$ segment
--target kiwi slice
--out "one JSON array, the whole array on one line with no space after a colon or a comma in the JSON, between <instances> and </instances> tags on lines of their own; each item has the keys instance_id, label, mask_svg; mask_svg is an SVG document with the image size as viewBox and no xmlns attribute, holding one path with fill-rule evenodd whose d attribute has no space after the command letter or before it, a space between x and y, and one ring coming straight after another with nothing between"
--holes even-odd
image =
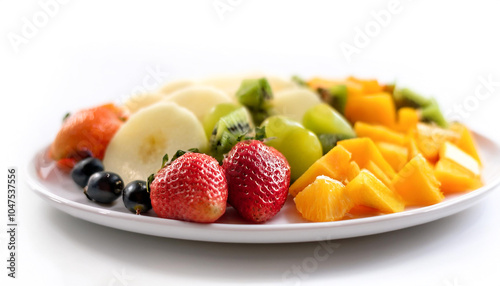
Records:
<instances>
[{"instance_id":1,"label":"kiwi slice","mask_svg":"<svg viewBox=\"0 0 500 286\"><path fill-rule=\"evenodd\" d=\"M433 122L437 124L439 126L443 128L447 128L448 127L448 123L445 119L437 102L434 98L431 98L429 104L421 109L420 111L420 115L423 121L428 122Z\"/></svg>"},{"instance_id":2,"label":"kiwi slice","mask_svg":"<svg viewBox=\"0 0 500 286\"><path fill-rule=\"evenodd\" d=\"M424 107L430 104L431 103L430 99L427 98L407 88L403 88L401 89L396 89L393 94L395 103L397 108L405 107L409 107L416 108L416 109Z\"/></svg>"},{"instance_id":3,"label":"kiwi slice","mask_svg":"<svg viewBox=\"0 0 500 286\"><path fill-rule=\"evenodd\" d=\"M383 91L388 93L392 95L394 95L395 90L396 86L396 84L394 81L393 83L385 84L383 87Z\"/></svg>"},{"instance_id":4,"label":"kiwi slice","mask_svg":"<svg viewBox=\"0 0 500 286\"><path fill-rule=\"evenodd\" d=\"M252 130L252 125L250 121L249 115L245 107L241 107L236 110L220 118L214 128L210 138L210 154L220 162L222 162L223 156L230 151L232 147L245 138Z\"/></svg>"},{"instance_id":5,"label":"kiwi slice","mask_svg":"<svg viewBox=\"0 0 500 286\"><path fill-rule=\"evenodd\" d=\"M237 92L236 93L236 97L241 104L248 108L252 116L253 121L256 126L260 125L265 119L269 116L271 107L271 103L270 103L273 98L273 94L269 83L266 78L260 78L258 79L249 79L243 80Z\"/></svg>"},{"instance_id":6,"label":"kiwi slice","mask_svg":"<svg viewBox=\"0 0 500 286\"><path fill-rule=\"evenodd\" d=\"M241 107L241 106L231 102L227 102L223 103L220 103L215 106L210 110L208 114L206 114L202 122L207 138L208 139L210 139L213 130L216 124L219 120L222 117L236 110Z\"/></svg>"},{"instance_id":7,"label":"kiwi slice","mask_svg":"<svg viewBox=\"0 0 500 286\"><path fill-rule=\"evenodd\" d=\"M347 102L348 90L346 85L340 84L341 85L336 85L329 88L319 88L318 91L323 101L327 103L341 114L344 115L345 111L345 107Z\"/></svg>"},{"instance_id":8,"label":"kiwi slice","mask_svg":"<svg viewBox=\"0 0 500 286\"><path fill-rule=\"evenodd\" d=\"M396 106L398 109L402 107L411 107L419 110L421 119L425 122L432 122L436 123L439 127L446 128L448 125L448 123L444 117L439 106L437 102L434 98L427 98L421 95L414 92L407 88L395 90L393 95Z\"/></svg>"},{"instance_id":9,"label":"kiwi slice","mask_svg":"<svg viewBox=\"0 0 500 286\"><path fill-rule=\"evenodd\" d=\"M323 155L327 153L336 146L338 142L344 140L353 138L353 136L344 134L336 134L327 133L323 134L317 135L322 147Z\"/></svg>"},{"instance_id":10,"label":"kiwi slice","mask_svg":"<svg viewBox=\"0 0 500 286\"><path fill-rule=\"evenodd\" d=\"M301 77L297 75L295 75L291 77L291 81L295 83L299 86L304 87L308 87L307 82Z\"/></svg>"}]
</instances>

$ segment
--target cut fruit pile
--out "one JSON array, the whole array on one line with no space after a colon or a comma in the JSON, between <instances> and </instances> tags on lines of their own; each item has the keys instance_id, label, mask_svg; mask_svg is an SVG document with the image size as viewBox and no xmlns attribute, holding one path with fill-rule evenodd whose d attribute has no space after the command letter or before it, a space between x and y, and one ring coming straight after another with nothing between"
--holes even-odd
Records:
<instances>
[{"instance_id":1,"label":"cut fruit pile","mask_svg":"<svg viewBox=\"0 0 500 286\"><path fill-rule=\"evenodd\" d=\"M482 187L481 174L482 164L471 133L462 123L446 122L435 99L424 97L407 88L351 77L344 79L311 78L308 82L296 77L290 80L259 74L170 82L158 91L131 97L122 105L107 104L78 111L66 118L50 149L50 154L60 168L77 174L79 184L89 199L102 203L101 197L108 196L104 203L111 203L123 193L127 208L139 214L152 208L160 217L198 222L215 222L224 214L228 202L246 220L256 223L268 221L280 211L289 193L293 197L297 210L306 220L318 222L341 220L355 216L401 212L407 207L423 207L441 202L447 194L470 191ZM113 185L112 191L95 188L98 179L111 186L110 173L121 186ZM90 167L86 165L87 156L95 159ZM165 155L176 155L169 164ZM96 169L97 175L89 181L93 174L89 169Z\"/></svg>"},{"instance_id":2,"label":"cut fruit pile","mask_svg":"<svg viewBox=\"0 0 500 286\"><path fill-rule=\"evenodd\" d=\"M356 212L359 208L367 207L379 213L391 213L403 211L406 206L427 206L441 202L447 194L473 190L482 186L481 177L481 162L471 134L465 126L459 123L447 123L442 116L435 100L427 99L407 89L392 91L386 86L378 85L377 81L365 81L348 77L344 82L314 79L309 82L310 86L329 96L328 90L339 90L338 85L346 86L344 115L353 125L357 138L340 141L333 149L317 161L300 177L291 185L290 190L299 211L303 217L311 221L331 221L348 217L351 211ZM325 202L311 198L312 194L324 198Z\"/></svg>"}]
</instances>

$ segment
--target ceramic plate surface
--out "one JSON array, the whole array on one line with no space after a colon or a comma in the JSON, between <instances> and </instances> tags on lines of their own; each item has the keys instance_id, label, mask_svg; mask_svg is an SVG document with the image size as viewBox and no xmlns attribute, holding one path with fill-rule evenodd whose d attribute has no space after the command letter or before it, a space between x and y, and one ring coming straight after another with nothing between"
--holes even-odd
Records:
<instances>
[{"instance_id":1,"label":"ceramic plate surface","mask_svg":"<svg viewBox=\"0 0 500 286\"><path fill-rule=\"evenodd\" d=\"M347 238L374 234L392 231L426 223L454 214L472 206L493 191L500 181L500 149L498 145L482 135L474 134L483 159L484 168L482 177L485 184L482 188L466 193L448 196L443 202L431 206L418 208L407 208L404 212L360 218L356 218L334 222L316 223L308 222L302 219L295 209L294 202L290 198L278 215L270 221L262 225L248 224L241 220L232 208L228 208L227 212L217 223L209 224L201 224L158 218L154 214L137 216L131 213L124 207L120 198L111 206L97 204L88 200L78 186L73 182L69 176L58 171L53 161L47 158L46 147L35 154L28 168L28 183L32 189L52 206L72 216L98 224L122 230L157 236L182 239L204 241L238 243L282 243L315 241Z\"/></svg>"}]
</instances>

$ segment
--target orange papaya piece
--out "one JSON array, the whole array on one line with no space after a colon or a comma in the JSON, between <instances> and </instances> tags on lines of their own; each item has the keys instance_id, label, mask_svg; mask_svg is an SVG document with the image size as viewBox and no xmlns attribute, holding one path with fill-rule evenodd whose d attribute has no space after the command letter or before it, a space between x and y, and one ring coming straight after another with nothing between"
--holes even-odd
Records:
<instances>
[{"instance_id":1,"label":"orange papaya piece","mask_svg":"<svg viewBox=\"0 0 500 286\"><path fill-rule=\"evenodd\" d=\"M380 85L378 81L375 79L361 79L351 76L346 79L347 82L352 82L361 85L363 94L370 94L382 92L384 90L384 86Z\"/></svg>"},{"instance_id":2,"label":"orange papaya piece","mask_svg":"<svg viewBox=\"0 0 500 286\"><path fill-rule=\"evenodd\" d=\"M469 170L460 165L453 161L448 159L440 159L436 165L434 170L436 178L440 181L441 185L441 191L446 194L450 193L461 192L472 190L476 189L482 186L482 183L480 177L476 175Z\"/></svg>"},{"instance_id":3,"label":"orange papaya piece","mask_svg":"<svg viewBox=\"0 0 500 286\"><path fill-rule=\"evenodd\" d=\"M407 139L403 134L394 131L387 127L382 125L378 125L370 124L363 122L359 121L354 124L354 130L358 137L367 137L371 139L375 142L384 142L396 144L402 146L406 145Z\"/></svg>"},{"instance_id":4,"label":"orange papaya piece","mask_svg":"<svg viewBox=\"0 0 500 286\"><path fill-rule=\"evenodd\" d=\"M453 123L450 127L451 130L458 132L459 136L459 137L454 143L461 149L477 160L480 165L482 164L476 143L471 133L467 127L462 124L458 123Z\"/></svg>"},{"instance_id":5,"label":"orange papaya piece","mask_svg":"<svg viewBox=\"0 0 500 286\"><path fill-rule=\"evenodd\" d=\"M408 148L406 147L393 144L384 142L377 142L376 145L386 161L391 165L396 172L400 171L408 161L408 154L409 156Z\"/></svg>"},{"instance_id":6,"label":"orange papaya piece","mask_svg":"<svg viewBox=\"0 0 500 286\"><path fill-rule=\"evenodd\" d=\"M415 137L418 148L420 152L430 163L435 164L439 157L439 151L442 145L447 141L454 142L459 139L459 134L455 131L448 129L444 129L434 125L423 123L418 123L417 126Z\"/></svg>"},{"instance_id":7,"label":"orange papaya piece","mask_svg":"<svg viewBox=\"0 0 500 286\"><path fill-rule=\"evenodd\" d=\"M394 130L403 133L407 133L410 129L415 129L420 119L419 115L416 109L409 107L402 107L404 108L400 108L397 112L397 121L394 127Z\"/></svg>"},{"instance_id":8,"label":"orange papaya piece","mask_svg":"<svg viewBox=\"0 0 500 286\"><path fill-rule=\"evenodd\" d=\"M396 114L394 102L390 94L383 92L361 96L353 96L349 94L345 109L345 116L353 124L358 121L361 121L372 124L381 124L390 127L394 126Z\"/></svg>"},{"instance_id":9,"label":"orange papaya piece","mask_svg":"<svg viewBox=\"0 0 500 286\"><path fill-rule=\"evenodd\" d=\"M392 182L393 185L396 191L402 198L407 206L425 206L435 204L440 202L444 199L444 195L440 190L440 183L436 177L433 168L421 154L419 154L412 159L411 159L395 177Z\"/></svg>"},{"instance_id":10,"label":"orange papaya piece","mask_svg":"<svg viewBox=\"0 0 500 286\"><path fill-rule=\"evenodd\" d=\"M354 176L355 171L350 163L351 159L351 153L346 149L341 146L336 146L330 150L330 151L315 162L289 187L289 193L294 197L310 184L315 181L317 177L323 175L339 181L343 183L348 181L350 177Z\"/></svg>"},{"instance_id":11,"label":"orange papaya piece","mask_svg":"<svg viewBox=\"0 0 500 286\"><path fill-rule=\"evenodd\" d=\"M387 187L387 186L368 170L365 169L360 172L358 176L351 181L346 186L346 190L349 196L355 205L360 205L376 209L384 213L391 213L403 211L405 206L403 200L394 192Z\"/></svg>"},{"instance_id":12,"label":"orange papaya piece","mask_svg":"<svg viewBox=\"0 0 500 286\"><path fill-rule=\"evenodd\" d=\"M107 146L114 135L122 125L128 115L124 110L113 104L105 104L99 106L80 110L68 116L64 121L62 125L50 147L49 153L51 158L56 161L67 160L71 161L69 168L79 160L74 155L84 152L88 152L92 156L102 160Z\"/></svg>"},{"instance_id":13,"label":"orange papaya piece","mask_svg":"<svg viewBox=\"0 0 500 286\"><path fill-rule=\"evenodd\" d=\"M396 173L389 163L385 160L373 141L369 138L363 137L365 138L356 138L339 141L337 146L341 146L351 153L352 158L351 159L356 162L361 169L365 168L371 160L389 179L393 179Z\"/></svg>"}]
</instances>

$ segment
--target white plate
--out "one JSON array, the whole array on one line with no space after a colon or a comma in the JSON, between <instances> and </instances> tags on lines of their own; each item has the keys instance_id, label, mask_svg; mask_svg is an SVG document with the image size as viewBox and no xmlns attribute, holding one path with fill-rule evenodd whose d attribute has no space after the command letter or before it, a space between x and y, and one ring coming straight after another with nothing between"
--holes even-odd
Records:
<instances>
[{"instance_id":1,"label":"white plate","mask_svg":"<svg viewBox=\"0 0 500 286\"><path fill-rule=\"evenodd\" d=\"M399 213L383 215L332 222L318 223L307 222L301 218L295 209L294 203L289 199L280 213L268 223L259 225L245 223L237 215L233 209L229 208L225 215L217 223L209 224L202 224L157 218L154 214L137 216L131 213L124 207L120 199L110 206L97 204L90 201L84 196L82 190L73 182L69 176L58 171L55 167L54 162L47 158L46 148L36 153L28 169L28 182L35 192L56 208L75 217L106 226L133 232L164 237L204 241L240 243L282 243L315 241L346 238L381 233L405 228L433 221L454 214L472 206L494 189L500 181L500 147L485 136L474 134L476 141L479 146L484 163L483 178L486 186L471 192L458 195L449 196L441 203L427 207L408 209Z\"/></svg>"}]
</instances>

